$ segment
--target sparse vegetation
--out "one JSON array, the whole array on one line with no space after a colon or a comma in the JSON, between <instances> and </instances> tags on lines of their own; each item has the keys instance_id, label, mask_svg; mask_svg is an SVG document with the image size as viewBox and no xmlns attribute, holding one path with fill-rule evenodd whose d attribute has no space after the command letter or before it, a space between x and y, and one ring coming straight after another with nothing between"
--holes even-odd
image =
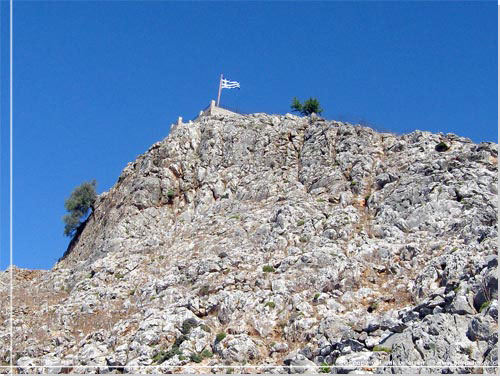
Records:
<instances>
[{"instance_id":1,"label":"sparse vegetation","mask_svg":"<svg viewBox=\"0 0 500 376\"><path fill-rule=\"evenodd\" d=\"M213 353L210 350L206 349L202 351L200 355L204 358L209 358L213 357Z\"/></svg>"},{"instance_id":2,"label":"sparse vegetation","mask_svg":"<svg viewBox=\"0 0 500 376\"><path fill-rule=\"evenodd\" d=\"M172 204L175 197L175 191L171 189L170 188L167 192L166 197L167 195L168 204Z\"/></svg>"},{"instance_id":3,"label":"sparse vegetation","mask_svg":"<svg viewBox=\"0 0 500 376\"><path fill-rule=\"evenodd\" d=\"M152 357L152 361L155 363L159 364L165 360L164 358L166 353L163 351L161 351L157 353L157 354Z\"/></svg>"},{"instance_id":4,"label":"sparse vegetation","mask_svg":"<svg viewBox=\"0 0 500 376\"><path fill-rule=\"evenodd\" d=\"M199 327L203 330L208 333L211 333L211 331L210 327L205 324L203 324Z\"/></svg>"},{"instance_id":5,"label":"sparse vegetation","mask_svg":"<svg viewBox=\"0 0 500 376\"><path fill-rule=\"evenodd\" d=\"M273 301L268 301L265 305L265 307L269 307L269 308L273 309L277 306L276 305Z\"/></svg>"},{"instance_id":6,"label":"sparse vegetation","mask_svg":"<svg viewBox=\"0 0 500 376\"><path fill-rule=\"evenodd\" d=\"M291 323L299 319L305 315L301 312L294 312L290 315L289 320L290 324Z\"/></svg>"},{"instance_id":7,"label":"sparse vegetation","mask_svg":"<svg viewBox=\"0 0 500 376\"><path fill-rule=\"evenodd\" d=\"M181 349L180 351L179 347L186 338L184 335L179 337L177 337L175 342L172 346L170 350L166 351L161 351L152 358L153 362L157 364L161 364L167 360L168 360L177 355L179 357L183 355Z\"/></svg>"},{"instance_id":8,"label":"sparse vegetation","mask_svg":"<svg viewBox=\"0 0 500 376\"><path fill-rule=\"evenodd\" d=\"M177 346L174 345L170 350L166 351L161 351L151 359L157 364L161 364L167 360L168 360L177 355L182 357L182 353Z\"/></svg>"},{"instance_id":9,"label":"sparse vegetation","mask_svg":"<svg viewBox=\"0 0 500 376\"><path fill-rule=\"evenodd\" d=\"M444 152L448 151L450 147L445 143L441 141L436 145L435 150L438 152Z\"/></svg>"},{"instance_id":10,"label":"sparse vegetation","mask_svg":"<svg viewBox=\"0 0 500 376\"><path fill-rule=\"evenodd\" d=\"M181 331L184 335L190 334L188 333L194 328L198 326L198 325L197 321L193 318L189 318L183 321Z\"/></svg>"},{"instance_id":11,"label":"sparse vegetation","mask_svg":"<svg viewBox=\"0 0 500 376\"><path fill-rule=\"evenodd\" d=\"M374 301L370 303L368 310L368 312L371 312L376 311L379 305L380 304L376 301Z\"/></svg>"},{"instance_id":12,"label":"sparse vegetation","mask_svg":"<svg viewBox=\"0 0 500 376\"><path fill-rule=\"evenodd\" d=\"M222 332L219 332L216 336L216 342L220 342L224 339L226 338L226 333Z\"/></svg>"},{"instance_id":13,"label":"sparse vegetation","mask_svg":"<svg viewBox=\"0 0 500 376\"><path fill-rule=\"evenodd\" d=\"M466 348L466 352L468 356L472 356L473 352L473 348L472 345L470 345Z\"/></svg>"},{"instance_id":14,"label":"sparse vegetation","mask_svg":"<svg viewBox=\"0 0 500 376\"><path fill-rule=\"evenodd\" d=\"M300 220L297 222L297 226L302 226L306 223L305 222L304 220Z\"/></svg>"},{"instance_id":15,"label":"sparse vegetation","mask_svg":"<svg viewBox=\"0 0 500 376\"><path fill-rule=\"evenodd\" d=\"M484 301L480 307L479 312L481 312L488 307L491 303L491 301L485 301L485 303Z\"/></svg>"},{"instance_id":16,"label":"sparse vegetation","mask_svg":"<svg viewBox=\"0 0 500 376\"><path fill-rule=\"evenodd\" d=\"M199 289L198 294L200 296L205 296L209 294L210 292L211 287L208 285L204 285Z\"/></svg>"},{"instance_id":17,"label":"sparse vegetation","mask_svg":"<svg viewBox=\"0 0 500 376\"><path fill-rule=\"evenodd\" d=\"M196 363L200 363L203 359L199 354L194 353L190 355L190 360Z\"/></svg>"},{"instance_id":18,"label":"sparse vegetation","mask_svg":"<svg viewBox=\"0 0 500 376\"><path fill-rule=\"evenodd\" d=\"M275 272L275 268L273 266L269 265L264 265L266 266L263 266L262 270L264 271L262 272L269 273L273 273Z\"/></svg>"},{"instance_id":19,"label":"sparse vegetation","mask_svg":"<svg viewBox=\"0 0 500 376\"><path fill-rule=\"evenodd\" d=\"M89 182L85 182L73 190L69 198L65 202L65 209L70 213L63 217L63 221L65 224L64 235L71 237L75 235L90 211L94 211L94 204L97 197L96 190L96 180Z\"/></svg>"},{"instance_id":20,"label":"sparse vegetation","mask_svg":"<svg viewBox=\"0 0 500 376\"><path fill-rule=\"evenodd\" d=\"M321 365L319 372L322 373L329 373L331 372L331 368L326 362L322 362Z\"/></svg>"},{"instance_id":21,"label":"sparse vegetation","mask_svg":"<svg viewBox=\"0 0 500 376\"><path fill-rule=\"evenodd\" d=\"M392 353L392 349L391 348L378 345L377 345L373 347L373 351L376 352L381 352Z\"/></svg>"}]
</instances>

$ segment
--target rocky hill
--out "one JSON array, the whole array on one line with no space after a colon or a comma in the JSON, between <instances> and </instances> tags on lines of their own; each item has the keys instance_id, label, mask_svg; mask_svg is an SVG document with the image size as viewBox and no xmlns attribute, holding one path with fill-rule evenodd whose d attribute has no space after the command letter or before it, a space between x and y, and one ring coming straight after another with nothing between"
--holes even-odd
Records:
<instances>
[{"instance_id":1,"label":"rocky hill","mask_svg":"<svg viewBox=\"0 0 500 376\"><path fill-rule=\"evenodd\" d=\"M95 209L60 261L49 271L14 270L14 362L19 372L80 373L319 373L461 373L494 372L497 361L498 318L497 305L497 144L489 143L476 144L462 137L417 131L401 136L320 118L256 114L245 116L202 116L197 121L175 127L169 136L125 167L114 188L98 197ZM0 362L6 365L9 361L8 271L0 276L2 304L0 335Z\"/></svg>"}]
</instances>

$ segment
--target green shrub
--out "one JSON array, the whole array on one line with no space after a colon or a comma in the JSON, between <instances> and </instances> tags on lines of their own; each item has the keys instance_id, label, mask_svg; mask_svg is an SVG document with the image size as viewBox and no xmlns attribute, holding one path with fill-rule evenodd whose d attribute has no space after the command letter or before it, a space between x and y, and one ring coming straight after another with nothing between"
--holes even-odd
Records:
<instances>
[{"instance_id":1,"label":"green shrub","mask_svg":"<svg viewBox=\"0 0 500 376\"><path fill-rule=\"evenodd\" d=\"M305 224L305 221L304 220L300 220L297 222L297 226L301 226Z\"/></svg>"},{"instance_id":2,"label":"green shrub","mask_svg":"<svg viewBox=\"0 0 500 376\"><path fill-rule=\"evenodd\" d=\"M436 145L435 150L438 152L444 152L448 151L450 147L445 143L441 141Z\"/></svg>"},{"instance_id":3,"label":"green shrub","mask_svg":"<svg viewBox=\"0 0 500 376\"><path fill-rule=\"evenodd\" d=\"M265 267L264 265L262 269L263 271L263 272L267 273L271 273L275 272L275 270L273 266L269 265L265 265Z\"/></svg>"},{"instance_id":4,"label":"green shrub","mask_svg":"<svg viewBox=\"0 0 500 376\"><path fill-rule=\"evenodd\" d=\"M166 360L164 358L166 353L163 351L161 351L156 354L156 355L152 357L153 362L159 364L161 363Z\"/></svg>"},{"instance_id":5,"label":"green shrub","mask_svg":"<svg viewBox=\"0 0 500 376\"><path fill-rule=\"evenodd\" d=\"M273 309L277 306L276 305L273 301L268 301L265 305L265 307L269 307L269 308Z\"/></svg>"},{"instance_id":6,"label":"green shrub","mask_svg":"<svg viewBox=\"0 0 500 376\"><path fill-rule=\"evenodd\" d=\"M481 312L488 307L491 303L490 301L485 301L480 307L479 312Z\"/></svg>"},{"instance_id":7,"label":"green shrub","mask_svg":"<svg viewBox=\"0 0 500 376\"><path fill-rule=\"evenodd\" d=\"M392 349L391 348L378 345L377 345L373 347L373 351L376 352L382 352L391 353L392 351Z\"/></svg>"},{"instance_id":8,"label":"green shrub","mask_svg":"<svg viewBox=\"0 0 500 376\"><path fill-rule=\"evenodd\" d=\"M222 332L219 332L216 336L216 342L220 342L224 339L226 338L226 333Z\"/></svg>"},{"instance_id":9,"label":"green shrub","mask_svg":"<svg viewBox=\"0 0 500 376\"><path fill-rule=\"evenodd\" d=\"M166 202L170 205L172 205L174 200L175 195L175 191L171 189L169 189L166 194L168 202Z\"/></svg>"},{"instance_id":10,"label":"green shrub","mask_svg":"<svg viewBox=\"0 0 500 376\"><path fill-rule=\"evenodd\" d=\"M315 301L320 297L320 293L316 293L313 298L314 301L315 299Z\"/></svg>"},{"instance_id":11,"label":"green shrub","mask_svg":"<svg viewBox=\"0 0 500 376\"><path fill-rule=\"evenodd\" d=\"M203 358L198 354L194 353L190 355L191 362L192 361L196 363L200 363L202 360Z\"/></svg>"},{"instance_id":12,"label":"green shrub","mask_svg":"<svg viewBox=\"0 0 500 376\"><path fill-rule=\"evenodd\" d=\"M321 365L320 369L320 373L330 373L331 369L331 367L329 367L329 366L326 362L322 362Z\"/></svg>"},{"instance_id":13,"label":"green shrub","mask_svg":"<svg viewBox=\"0 0 500 376\"><path fill-rule=\"evenodd\" d=\"M63 217L63 221L65 224L64 235L72 237L74 236L82 224L82 220L85 220L90 211L94 211L94 204L97 197L96 188L97 183L94 181L82 183L79 187L75 188L68 199L66 199L64 206L69 213Z\"/></svg>"},{"instance_id":14,"label":"green shrub","mask_svg":"<svg viewBox=\"0 0 500 376\"><path fill-rule=\"evenodd\" d=\"M306 100L303 104L295 97L294 96L291 106L292 112L300 112L302 115L307 116L313 114L311 113L315 113L319 115L321 114L323 110L320 106L320 105L319 101L315 98L310 98Z\"/></svg>"},{"instance_id":15,"label":"green shrub","mask_svg":"<svg viewBox=\"0 0 500 376\"><path fill-rule=\"evenodd\" d=\"M209 358L213 357L213 353L210 350L206 349L202 351L200 355L204 358Z\"/></svg>"},{"instance_id":16,"label":"green shrub","mask_svg":"<svg viewBox=\"0 0 500 376\"><path fill-rule=\"evenodd\" d=\"M175 356L176 355L182 355L182 351L177 347L179 346L173 345L171 349L166 352L166 359L164 360L167 360Z\"/></svg>"},{"instance_id":17,"label":"green shrub","mask_svg":"<svg viewBox=\"0 0 500 376\"><path fill-rule=\"evenodd\" d=\"M190 331L194 328L198 326L198 324L196 320L192 318L187 318L189 319L184 320L182 324L181 332L185 335L189 334Z\"/></svg>"},{"instance_id":18,"label":"green shrub","mask_svg":"<svg viewBox=\"0 0 500 376\"><path fill-rule=\"evenodd\" d=\"M170 350L166 351L161 351L155 355L152 359L156 364L161 364L167 360L168 360L177 355L180 357L182 356L182 352L179 348L177 344L174 344Z\"/></svg>"}]
</instances>

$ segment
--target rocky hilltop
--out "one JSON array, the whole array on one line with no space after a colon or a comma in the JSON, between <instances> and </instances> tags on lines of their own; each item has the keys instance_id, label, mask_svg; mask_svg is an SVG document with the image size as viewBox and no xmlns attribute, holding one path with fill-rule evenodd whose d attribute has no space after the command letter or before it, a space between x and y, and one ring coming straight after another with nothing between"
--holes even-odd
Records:
<instances>
[{"instance_id":1,"label":"rocky hilltop","mask_svg":"<svg viewBox=\"0 0 500 376\"><path fill-rule=\"evenodd\" d=\"M168 137L126 166L113 189L98 196L95 209L60 261L49 271L14 270L14 362L18 372L81 373L409 373L472 373L497 371L497 164L498 146L493 143L476 144L463 137L418 131L401 136L320 118L255 114L202 116L196 121L176 126ZM0 362L9 363L8 271L0 276L3 324L0 328Z\"/></svg>"}]
</instances>

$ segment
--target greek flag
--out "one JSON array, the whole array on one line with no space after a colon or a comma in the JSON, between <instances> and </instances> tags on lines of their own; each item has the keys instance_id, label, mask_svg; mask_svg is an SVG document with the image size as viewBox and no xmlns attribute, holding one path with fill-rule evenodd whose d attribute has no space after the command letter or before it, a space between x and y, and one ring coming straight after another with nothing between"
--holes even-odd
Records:
<instances>
[{"instance_id":1,"label":"greek flag","mask_svg":"<svg viewBox=\"0 0 500 376\"><path fill-rule=\"evenodd\" d=\"M221 88L232 89L232 88L236 88L240 89L240 86L239 82L226 80L227 79L222 79L222 84Z\"/></svg>"}]
</instances>

